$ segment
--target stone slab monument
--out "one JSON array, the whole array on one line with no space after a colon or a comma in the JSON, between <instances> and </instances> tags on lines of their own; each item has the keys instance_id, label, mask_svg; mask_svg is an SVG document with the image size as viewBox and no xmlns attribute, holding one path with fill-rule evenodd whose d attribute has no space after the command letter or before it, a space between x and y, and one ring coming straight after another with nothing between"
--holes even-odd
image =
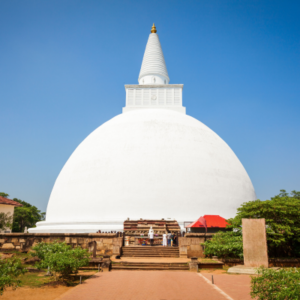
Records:
<instances>
[{"instance_id":1,"label":"stone slab monument","mask_svg":"<svg viewBox=\"0 0 300 300\"><path fill-rule=\"evenodd\" d=\"M255 267L257 268L262 266L268 269L268 260L267 245L266 232L265 219L242 219L243 248L244 258L244 267Z\"/></svg>"}]
</instances>

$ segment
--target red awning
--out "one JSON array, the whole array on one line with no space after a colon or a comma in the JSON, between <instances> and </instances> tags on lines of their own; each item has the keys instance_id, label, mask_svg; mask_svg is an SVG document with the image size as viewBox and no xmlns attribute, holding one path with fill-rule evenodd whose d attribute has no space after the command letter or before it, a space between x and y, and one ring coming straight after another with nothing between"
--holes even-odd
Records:
<instances>
[{"instance_id":1,"label":"red awning","mask_svg":"<svg viewBox=\"0 0 300 300\"><path fill-rule=\"evenodd\" d=\"M207 228L215 228L213 227L221 228L225 228L228 223L227 224L226 219L218 215L205 215L202 217L206 220ZM190 228L205 228L204 224L200 221L201 217L200 218L191 224L185 227Z\"/></svg>"}]
</instances>

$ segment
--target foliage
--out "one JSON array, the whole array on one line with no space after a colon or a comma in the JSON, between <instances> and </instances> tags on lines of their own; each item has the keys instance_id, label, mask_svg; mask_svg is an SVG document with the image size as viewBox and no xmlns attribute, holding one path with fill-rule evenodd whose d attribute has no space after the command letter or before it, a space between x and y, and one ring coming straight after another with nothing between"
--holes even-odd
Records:
<instances>
[{"instance_id":1,"label":"foliage","mask_svg":"<svg viewBox=\"0 0 300 300\"><path fill-rule=\"evenodd\" d=\"M9 195L9 194L2 192L0 192L0 196L7 198Z\"/></svg>"},{"instance_id":2,"label":"foliage","mask_svg":"<svg viewBox=\"0 0 300 300\"><path fill-rule=\"evenodd\" d=\"M63 280L69 278L71 274L77 274L79 268L88 264L89 262L89 254L87 250L79 248L80 247L73 248L65 243L55 242L49 243L41 242L32 248L35 252L31 254L38 257L41 261L36 264L36 267L42 269L49 267L51 272L54 272L55 279L56 281L56 274L59 273Z\"/></svg>"},{"instance_id":3,"label":"foliage","mask_svg":"<svg viewBox=\"0 0 300 300\"><path fill-rule=\"evenodd\" d=\"M222 258L243 258L243 247L242 236L240 232L228 231L230 232L219 232L214 235L211 240L209 240L201 245L205 245L204 254L208 256L213 256L215 255Z\"/></svg>"},{"instance_id":4,"label":"foliage","mask_svg":"<svg viewBox=\"0 0 300 300\"><path fill-rule=\"evenodd\" d=\"M300 191L296 191L296 190L291 191L291 197L289 195L286 191L287 190L281 189L279 194L274 197L271 197L271 200L275 198L276 197L287 197L293 198L300 199Z\"/></svg>"},{"instance_id":5,"label":"foliage","mask_svg":"<svg viewBox=\"0 0 300 300\"><path fill-rule=\"evenodd\" d=\"M285 300L300 299L300 269L293 268L276 270L272 269L266 269L262 268L258 270L259 272L259 276L252 277L251 282L251 297L261 300Z\"/></svg>"},{"instance_id":6,"label":"foliage","mask_svg":"<svg viewBox=\"0 0 300 300\"><path fill-rule=\"evenodd\" d=\"M7 259L1 259L0 262L0 294L2 295L3 291L8 287L12 287L15 289L20 284L20 280L17 279L18 276L25 273L27 270L23 266L20 259L16 258L11 258Z\"/></svg>"},{"instance_id":7,"label":"foliage","mask_svg":"<svg viewBox=\"0 0 300 300\"><path fill-rule=\"evenodd\" d=\"M12 216L10 213L6 213L2 212L0 214L0 229L5 230L3 229L11 228L12 226L13 217Z\"/></svg>"},{"instance_id":8,"label":"foliage","mask_svg":"<svg viewBox=\"0 0 300 300\"><path fill-rule=\"evenodd\" d=\"M265 218L268 246L270 256L300 256L300 199L297 198L300 192L294 191L292 193L292 197L287 194L285 190L281 190L280 194L266 201L257 200L243 203L238 209L236 217L228 220L229 224L228 228L230 228L237 232L241 232L242 220L244 218Z\"/></svg>"},{"instance_id":9,"label":"foliage","mask_svg":"<svg viewBox=\"0 0 300 300\"><path fill-rule=\"evenodd\" d=\"M15 207L14 212L13 224L12 231L15 232L24 232L25 227L35 227L37 222L42 221L45 219L45 213L42 213L37 207L30 204L26 202L16 198L13 199L13 200L23 205L22 207Z\"/></svg>"}]
</instances>

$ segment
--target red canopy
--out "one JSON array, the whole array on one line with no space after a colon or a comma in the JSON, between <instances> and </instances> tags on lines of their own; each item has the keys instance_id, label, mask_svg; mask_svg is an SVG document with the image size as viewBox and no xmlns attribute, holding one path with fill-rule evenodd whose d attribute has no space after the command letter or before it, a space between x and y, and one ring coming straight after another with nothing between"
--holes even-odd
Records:
<instances>
[{"instance_id":1,"label":"red canopy","mask_svg":"<svg viewBox=\"0 0 300 300\"><path fill-rule=\"evenodd\" d=\"M206 222L207 228L225 228L228 223L227 224L226 219L218 215L204 215L203 218L207 221ZM202 217L200 217L200 218L191 224L185 227L190 228L205 228L205 226L200 220Z\"/></svg>"}]
</instances>

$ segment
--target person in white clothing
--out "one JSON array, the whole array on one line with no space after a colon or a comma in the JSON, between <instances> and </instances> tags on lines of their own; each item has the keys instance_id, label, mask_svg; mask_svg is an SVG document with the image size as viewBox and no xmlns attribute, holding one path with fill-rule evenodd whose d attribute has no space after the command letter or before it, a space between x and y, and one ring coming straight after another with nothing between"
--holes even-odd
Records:
<instances>
[{"instance_id":1,"label":"person in white clothing","mask_svg":"<svg viewBox=\"0 0 300 300\"><path fill-rule=\"evenodd\" d=\"M167 245L167 235L165 232L163 235L163 246L166 247Z\"/></svg>"},{"instance_id":2,"label":"person in white clothing","mask_svg":"<svg viewBox=\"0 0 300 300\"><path fill-rule=\"evenodd\" d=\"M154 232L152 228L152 227L151 225L149 232L148 231L148 236L150 239L150 245L153 246L154 240Z\"/></svg>"}]
</instances>

